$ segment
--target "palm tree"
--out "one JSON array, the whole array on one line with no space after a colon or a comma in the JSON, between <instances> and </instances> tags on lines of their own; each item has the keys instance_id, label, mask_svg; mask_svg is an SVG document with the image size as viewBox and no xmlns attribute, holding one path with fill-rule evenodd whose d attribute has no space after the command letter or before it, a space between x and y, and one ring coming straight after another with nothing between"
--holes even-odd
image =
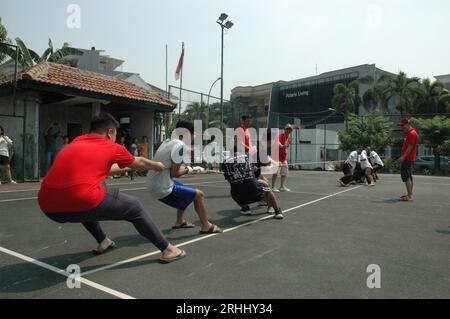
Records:
<instances>
[{"instance_id":1,"label":"palm tree","mask_svg":"<svg viewBox=\"0 0 450 319\"><path fill-rule=\"evenodd\" d=\"M433 114L442 113L446 112L446 110L450 101L450 96L449 91L445 89L445 85L441 81L436 81L432 82L427 78L422 81L419 89L417 98L415 100L415 112L419 114Z\"/></svg>"},{"instance_id":2,"label":"palm tree","mask_svg":"<svg viewBox=\"0 0 450 319\"><path fill-rule=\"evenodd\" d=\"M415 97L419 94L419 90L418 86L420 79L416 77L408 78L405 72L400 71L398 75L389 79L383 91L385 98L384 104L387 105L391 99L396 98L396 107L400 114L402 118L405 113L411 113Z\"/></svg>"},{"instance_id":3,"label":"palm tree","mask_svg":"<svg viewBox=\"0 0 450 319\"><path fill-rule=\"evenodd\" d=\"M358 93L360 84L368 84L373 82L373 78L369 75L358 79L347 84L341 83L336 84L333 89L334 95L331 102L332 106L336 109L336 111L344 116L344 120L346 127L347 132L348 130L348 122L349 114L354 113L356 108L361 104L362 100Z\"/></svg>"},{"instance_id":4,"label":"palm tree","mask_svg":"<svg viewBox=\"0 0 450 319\"><path fill-rule=\"evenodd\" d=\"M72 48L65 44L61 49L54 51L52 43L49 38L49 49L48 47L40 57L33 49L29 49L21 39L18 36L15 40L18 47L19 48L18 61L22 68L28 68L32 66L36 63L39 63L45 61L55 62L59 62L63 57L70 55L81 55L82 51ZM14 60L16 54L15 50L5 45L0 44L0 54L4 54L8 56Z\"/></svg>"},{"instance_id":5,"label":"palm tree","mask_svg":"<svg viewBox=\"0 0 450 319\"><path fill-rule=\"evenodd\" d=\"M184 117L187 118L192 121L197 120L201 120L204 124L206 119L208 110L207 106L205 104L198 102L194 102L187 105L186 109L183 113Z\"/></svg>"},{"instance_id":6,"label":"palm tree","mask_svg":"<svg viewBox=\"0 0 450 319\"><path fill-rule=\"evenodd\" d=\"M370 113L381 111L388 111L388 105L386 101L385 91L387 87L387 83L391 77L385 74L380 77L375 83L371 82L371 84L374 84L372 88L368 89L363 95L363 106L366 111Z\"/></svg>"},{"instance_id":7,"label":"palm tree","mask_svg":"<svg viewBox=\"0 0 450 319\"><path fill-rule=\"evenodd\" d=\"M81 55L84 53L83 52L75 48L70 47L67 43L64 43L63 47L62 48L55 51L54 50L53 45L51 39L49 39L48 46L48 47L41 56L38 61L38 63L41 62L46 61L53 62L57 62L59 61L66 56L73 55Z\"/></svg>"}]
</instances>

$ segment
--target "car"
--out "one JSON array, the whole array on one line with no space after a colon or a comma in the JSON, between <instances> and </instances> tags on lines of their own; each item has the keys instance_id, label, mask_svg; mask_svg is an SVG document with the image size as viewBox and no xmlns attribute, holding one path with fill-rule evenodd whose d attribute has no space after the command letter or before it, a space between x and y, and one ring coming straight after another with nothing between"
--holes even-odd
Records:
<instances>
[{"instance_id":1,"label":"car","mask_svg":"<svg viewBox=\"0 0 450 319\"><path fill-rule=\"evenodd\" d=\"M434 168L435 164L435 159L434 155L429 155L425 156L417 156L415 164L416 167L423 169L430 169ZM440 163L441 167L446 166L450 166L450 161L448 157L444 156L440 156Z\"/></svg>"}]
</instances>

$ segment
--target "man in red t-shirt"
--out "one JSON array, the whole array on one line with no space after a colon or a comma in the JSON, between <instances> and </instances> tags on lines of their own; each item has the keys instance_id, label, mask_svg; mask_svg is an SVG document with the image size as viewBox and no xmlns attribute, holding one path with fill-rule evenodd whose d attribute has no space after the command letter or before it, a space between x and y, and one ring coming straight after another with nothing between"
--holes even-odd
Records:
<instances>
[{"instance_id":1,"label":"man in red t-shirt","mask_svg":"<svg viewBox=\"0 0 450 319\"><path fill-rule=\"evenodd\" d=\"M141 235L147 238L162 251L161 262L167 263L184 257L187 253L170 244L153 221L141 203L134 197L120 193L118 188L105 188L103 184L105 179L109 175L120 174L125 171L150 169L160 171L164 170L164 165L159 162L155 162L142 157L134 157L121 145L115 143L119 123L109 113L101 113L92 120L90 133L76 138L59 153L42 183L38 196L39 206L46 216L59 223L81 223L93 236L99 244L94 253L100 254L115 247L115 243L107 237L100 226L99 221L112 220L125 220L132 223Z\"/></svg>"},{"instance_id":2,"label":"man in red t-shirt","mask_svg":"<svg viewBox=\"0 0 450 319\"><path fill-rule=\"evenodd\" d=\"M413 193L413 182L412 171L413 165L416 160L416 156L418 144L419 137L415 129L411 127L411 119L404 119L397 124L402 127L405 133L405 137L401 151L401 156L398 160L401 164L401 177L406 186L407 191L406 195L401 196L400 201L411 201Z\"/></svg>"},{"instance_id":3,"label":"man in red t-shirt","mask_svg":"<svg viewBox=\"0 0 450 319\"><path fill-rule=\"evenodd\" d=\"M252 116L250 115L243 115L242 117L242 121L240 127L241 128L237 130L236 138L237 136L237 142L242 145L244 146L244 150L247 154L249 152L252 146L251 143L251 138L250 133L248 129L251 127L252 123Z\"/></svg>"},{"instance_id":4,"label":"man in red t-shirt","mask_svg":"<svg viewBox=\"0 0 450 319\"><path fill-rule=\"evenodd\" d=\"M279 149L278 156L275 156L278 154L274 154L274 159L279 161L279 165L280 169L279 170L281 177L280 189L276 189L276 183L278 172L272 175L272 191L276 193L283 191L290 191L290 189L285 186L286 178L287 180L288 171L287 150L291 144L291 140L290 135L293 130L293 126L288 123L285 127L283 132L279 133L278 137Z\"/></svg>"}]
</instances>

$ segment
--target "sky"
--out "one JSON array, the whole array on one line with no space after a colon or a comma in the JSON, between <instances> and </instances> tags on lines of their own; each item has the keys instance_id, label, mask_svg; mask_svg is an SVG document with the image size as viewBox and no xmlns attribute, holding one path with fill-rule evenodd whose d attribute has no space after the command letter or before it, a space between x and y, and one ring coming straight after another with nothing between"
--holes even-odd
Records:
<instances>
[{"instance_id":1,"label":"sky","mask_svg":"<svg viewBox=\"0 0 450 319\"><path fill-rule=\"evenodd\" d=\"M165 88L165 49L168 45L168 85L179 85L174 76L181 50L181 42L185 42L185 57L183 73L183 88L208 93L212 83L220 76L221 28L216 22L221 13L227 13L234 26L224 35L224 97L229 98L231 89L237 86L257 85L280 80L292 80L314 75L333 70L369 63L376 63L379 68L392 72L405 71L409 76L430 77L450 73L450 43L449 39L450 21L450 1L445 0L264 0L79 0L2 0L0 16L9 33L10 38L20 37L32 49L39 53L44 52L50 37L55 47L61 47L65 41L75 47L103 49L107 55L126 61L120 70L139 73L146 81L161 88ZM66 24L71 12L66 11L72 3L80 7L80 28L71 28ZM220 86L218 82L210 94L220 96Z\"/></svg>"}]
</instances>

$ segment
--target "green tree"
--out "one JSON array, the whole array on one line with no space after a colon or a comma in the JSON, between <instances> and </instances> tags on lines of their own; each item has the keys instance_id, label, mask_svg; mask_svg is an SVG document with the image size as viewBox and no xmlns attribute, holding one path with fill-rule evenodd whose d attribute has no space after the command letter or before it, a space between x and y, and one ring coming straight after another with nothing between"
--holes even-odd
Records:
<instances>
[{"instance_id":1,"label":"green tree","mask_svg":"<svg viewBox=\"0 0 450 319\"><path fill-rule=\"evenodd\" d=\"M49 46L40 57L33 49L30 49L27 47L23 40L18 37L15 40L16 44L19 48L18 61L22 68L28 68L32 66L36 63L39 63L45 61L54 62L58 62L64 57L70 55L81 55L82 53L79 49L72 48L65 44L62 48L55 51L52 44L51 40L49 38ZM0 44L0 54L4 54L14 60L16 55L16 51L8 46Z\"/></svg>"},{"instance_id":2,"label":"green tree","mask_svg":"<svg viewBox=\"0 0 450 319\"><path fill-rule=\"evenodd\" d=\"M346 151L350 151L354 149L356 145L360 145L364 147L369 145L380 154L384 154L387 146L393 144L395 140L393 132L391 128L392 124L387 117L382 116L379 112L375 112L371 115L366 117L359 117L353 114L350 114L348 119L349 129L338 133L340 144L340 149Z\"/></svg>"},{"instance_id":3,"label":"green tree","mask_svg":"<svg viewBox=\"0 0 450 319\"><path fill-rule=\"evenodd\" d=\"M449 92L445 88L445 86L442 82L438 81L431 82L428 78L421 81L418 92L418 94L415 100L415 112L418 114L429 114L430 117L431 114L444 113L446 112L448 105L450 101L450 96Z\"/></svg>"},{"instance_id":4,"label":"green tree","mask_svg":"<svg viewBox=\"0 0 450 319\"><path fill-rule=\"evenodd\" d=\"M58 62L63 58L66 56L73 55L81 55L84 53L83 52L75 48L70 47L67 43L64 43L63 47L55 51L53 47L53 45L51 39L49 39L48 46L48 47L40 57L37 63L45 61L54 62Z\"/></svg>"},{"instance_id":5,"label":"green tree","mask_svg":"<svg viewBox=\"0 0 450 319\"><path fill-rule=\"evenodd\" d=\"M194 102L187 105L185 110L183 113L184 117L192 121L197 120L201 120L203 124L203 126L205 126L208 110L207 106L205 104L198 102Z\"/></svg>"},{"instance_id":6,"label":"green tree","mask_svg":"<svg viewBox=\"0 0 450 319\"><path fill-rule=\"evenodd\" d=\"M373 82L373 78L370 76L366 76L347 84L341 83L336 84L333 89L333 97L331 103L333 107L336 111L344 116L345 126L346 124L346 130L348 130L348 119L350 115L355 112L355 108L361 104L362 100L361 96L359 94L359 85L367 83L368 84Z\"/></svg>"},{"instance_id":7,"label":"green tree","mask_svg":"<svg viewBox=\"0 0 450 319\"><path fill-rule=\"evenodd\" d=\"M389 78L383 91L383 95L385 96L384 103L387 105L393 98L395 101L397 110L400 112L402 118L404 114L412 112L415 98L419 95L419 90L418 86L420 79L416 77L408 78L406 73L400 72L397 76Z\"/></svg>"},{"instance_id":8,"label":"green tree","mask_svg":"<svg viewBox=\"0 0 450 319\"><path fill-rule=\"evenodd\" d=\"M436 116L429 119L413 119L418 124L419 128L420 135L423 141L433 147L433 154L435 157L435 169L440 172L440 156L444 153L446 145L446 141L450 139L450 118L443 116Z\"/></svg>"},{"instance_id":9,"label":"green tree","mask_svg":"<svg viewBox=\"0 0 450 319\"><path fill-rule=\"evenodd\" d=\"M383 111L388 112L388 104L386 101L386 94L385 94L387 87L387 83L390 79L390 75L382 75L377 81L372 88L368 89L363 95L362 99L364 108L367 112L371 113L379 111Z\"/></svg>"},{"instance_id":10,"label":"green tree","mask_svg":"<svg viewBox=\"0 0 450 319\"><path fill-rule=\"evenodd\" d=\"M9 38L8 37L8 32L6 28L2 23L2 19L0 17L0 42L11 43L11 39ZM7 58L7 54L5 52L1 51L0 52L0 63L1 63Z\"/></svg>"}]
</instances>

